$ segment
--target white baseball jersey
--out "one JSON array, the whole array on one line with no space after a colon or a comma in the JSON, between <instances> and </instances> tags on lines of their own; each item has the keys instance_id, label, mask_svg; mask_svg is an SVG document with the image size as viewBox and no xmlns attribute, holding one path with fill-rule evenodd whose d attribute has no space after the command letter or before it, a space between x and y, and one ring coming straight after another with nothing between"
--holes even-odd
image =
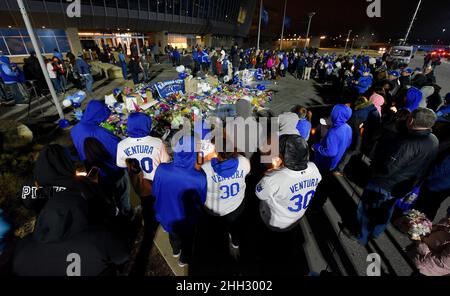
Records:
<instances>
[{"instance_id":1,"label":"white baseball jersey","mask_svg":"<svg viewBox=\"0 0 450 296\"><path fill-rule=\"evenodd\" d=\"M226 178L216 173L210 160L201 166L206 175L207 179L207 195L205 205L205 207L220 216L224 216L236 210L240 206L244 199L246 186L245 179L250 170L250 163L248 159L242 156L237 157L238 164L232 175ZM228 161L222 163L224 164Z\"/></svg>"},{"instance_id":2,"label":"white baseball jersey","mask_svg":"<svg viewBox=\"0 0 450 296\"><path fill-rule=\"evenodd\" d=\"M157 167L161 163L169 162L170 158L161 139L149 136L141 138L127 138L123 140L118 144L117 155L117 166L120 167L127 168L126 159L137 159L143 172L144 178L152 181Z\"/></svg>"},{"instance_id":3,"label":"white baseball jersey","mask_svg":"<svg viewBox=\"0 0 450 296\"><path fill-rule=\"evenodd\" d=\"M300 219L305 213L315 193L317 187L322 178L318 169L314 163L309 162L307 170L301 171L293 171L285 167L266 174L256 187L256 194L259 199L262 200L260 210L262 218L267 225L280 229L286 229Z\"/></svg>"}]
</instances>

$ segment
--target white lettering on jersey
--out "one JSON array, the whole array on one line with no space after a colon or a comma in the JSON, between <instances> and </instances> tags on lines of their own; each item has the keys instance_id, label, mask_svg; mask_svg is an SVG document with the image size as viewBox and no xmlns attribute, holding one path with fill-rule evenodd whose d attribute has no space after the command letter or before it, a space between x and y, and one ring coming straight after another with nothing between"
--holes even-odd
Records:
<instances>
[{"instance_id":1,"label":"white lettering on jersey","mask_svg":"<svg viewBox=\"0 0 450 296\"><path fill-rule=\"evenodd\" d=\"M307 169L303 171L294 171L284 168L271 172L264 177L257 185L255 191L258 198L262 200L260 210L261 215L265 223L272 227L283 229L287 228L299 220L303 216L314 197L315 192L318 185L322 179L320 173L315 164L310 162Z\"/></svg>"},{"instance_id":2,"label":"white lettering on jersey","mask_svg":"<svg viewBox=\"0 0 450 296\"><path fill-rule=\"evenodd\" d=\"M245 196L245 192L246 186L245 179L250 170L250 162L244 156L238 156L238 165L235 172L229 177L224 177L217 174L213 169L210 160L201 166L207 177L207 194L205 206L207 208L216 214L222 216L224 216L236 210L241 204Z\"/></svg>"}]
</instances>

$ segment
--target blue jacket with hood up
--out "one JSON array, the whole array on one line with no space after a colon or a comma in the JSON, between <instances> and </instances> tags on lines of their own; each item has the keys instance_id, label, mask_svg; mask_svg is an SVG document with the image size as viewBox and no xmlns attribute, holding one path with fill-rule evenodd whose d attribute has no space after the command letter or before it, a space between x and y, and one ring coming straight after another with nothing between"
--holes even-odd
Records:
<instances>
[{"instance_id":1,"label":"blue jacket with hood up","mask_svg":"<svg viewBox=\"0 0 450 296\"><path fill-rule=\"evenodd\" d=\"M320 170L327 170L329 171L334 170L339 163L346 150L348 149L352 142L352 128L346 123L352 115L352 110L345 105L339 104L333 108L331 115L332 126L326 135L319 144L315 144L313 147L315 151L315 162Z\"/></svg>"},{"instance_id":2,"label":"blue jacket with hood up","mask_svg":"<svg viewBox=\"0 0 450 296\"><path fill-rule=\"evenodd\" d=\"M0 56L0 76L5 84L14 84L18 82L19 82L19 75L20 75L19 71L14 71L11 69L11 65L9 57L5 56Z\"/></svg>"},{"instance_id":3,"label":"blue jacket with hood up","mask_svg":"<svg viewBox=\"0 0 450 296\"><path fill-rule=\"evenodd\" d=\"M414 87L410 87L412 88L408 89L406 97L405 108L409 109L412 112L418 108L423 97L423 94L418 88Z\"/></svg>"},{"instance_id":4,"label":"blue jacket with hood up","mask_svg":"<svg viewBox=\"0 0 450 296\"><path fill-rule=\"evenodd\" d=\"M372 86L373 80L371 76L361 76L358 80L358 84L356 84L356 87L359 93L359 94L363 94Z\"/></svg>"},{"instance_id":5,"label":"blue jacket with hood up","mask_svg":"<svg viewBox=\"0 0 450 296\"><path fill-rule=\"evenodd\" d=\"M195 165L197 160L197 154L194 150L194 141L191 137L191 142L190 149L185 149L193 152L174 152L174 160L169 163L161 163L156 170L153 182L152 192L156 200L154 205L156 218L165 230L170 233L183 233L190 232L198 219L202 207L206 199L206 192L207 186L206 177L204 173L195 169Z\"/></svg>"},{"instance_id":6,"label":"blue jacket with hood up","mask_svg":"<svg viewBox=\"0 0 450 296\"><path fill-rule=\"evenodd\" d=\"M92 100L88 104L82 118L79 123L72 128L71 134L74 145L78 152L81 161L85 161L86 157L84 151L84 143L86 138L91 137L96 139L102 143L111 156L110 160L106 165L113 170L117 171L121 169L116 166L117 147L120 139L101 126L100 123L106 120L110 116L111 112L108 108L102 101Z\"/></svg>"},{"instance_id":7,"label":"blue jacket with hood up","mask_svg":"<svg viewBox=\"0 0 450 296\"><path fill-rule=\"evenodd\" d=\"M152 121L151 117L144 113L138 112L134 113L131 113L128 118L127 127L127 132L129 137L134 138L141 138L149 136L151 132L152 128Z\"/></svg>"}]
</instances>

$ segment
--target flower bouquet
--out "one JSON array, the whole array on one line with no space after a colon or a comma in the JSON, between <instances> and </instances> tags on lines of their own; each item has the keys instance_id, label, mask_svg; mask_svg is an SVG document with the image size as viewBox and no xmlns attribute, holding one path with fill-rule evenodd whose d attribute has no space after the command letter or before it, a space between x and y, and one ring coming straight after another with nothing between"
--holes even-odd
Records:
<instances>
[{"instance_id":1,"label":"flower bouquet","mask_svg":"<svg viewBox=\"0 0 450 296\"><path fill-rule=\"evenodd\" d=\"M431 233L432 223L424 214L414 209L404 212L404 215L397 220L394 224L400 231L404 233L409 235L412 240L419 240L423 237Z\"/></svg>"}]
</instances>

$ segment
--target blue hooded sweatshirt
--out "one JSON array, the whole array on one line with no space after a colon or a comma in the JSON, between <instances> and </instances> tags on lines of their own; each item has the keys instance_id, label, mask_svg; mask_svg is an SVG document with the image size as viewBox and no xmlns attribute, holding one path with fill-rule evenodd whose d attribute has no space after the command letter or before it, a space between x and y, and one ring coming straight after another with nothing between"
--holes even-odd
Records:
<instances>
[{"instance_id":1,"label":"blue hooded sweatshirt","mask_svg":"<svg viewBox=\"0 0 450 296\"><path fill-rule=\"evenodd\" d=\"M405 108L407 108L412 112L418 108L423 97L423 94L418 88L412 87L407 91L405 106Z\"/></svg>"},{"instance_id":2,"label":"blue hooded sweatshirt","mask_svg":"<svg viewBox=\"0 0 450 296\"><path fill-rule=\"evenodd\" d=\"M307 141L309 140L311 129L311 122L305 118L299 120L296 127L299 132L300 136Z\"/></svg>"},{"instance_id":3,"label":"blue hooded sweatshirt","mask_svg":"<svg viewBox=\"0 0 450 296\"><path fill-rule=\"evenodd\" d=\"M129 137L134 138L141 138L149 136L152 128L152 120L147 114L139 112L135 112L137 113L131 113L128 118L127 127L127 132Z\"/></svg>"},{"instance_id":4,"label":"blue hooded sweatshirt","mask_svg":"<svg viewBox=\"0 0 450 296\"><path fill-rule=\"evenodd\" d=\"M368 76L361 76L358 81L358 84L356 85L357 91L358 89L359 94L364 94L372 85L373 81L372 77Z\"/></svg>"},{"instance_id":5,"label":"blue hooded sweatshirt","mask_svg":"<svg viewBox=\"0 0 450 296\"><path fill-rule=\"evenodd\" d=\"M222 162L219 161L218 158L215 158L211 159L211 165L215 173L224 178L229 178L235 174L239 166L239 159L237 158L231 158Z\"/></svg>"},{"instance_id":6,"label":"blue hooded sweatshirt","mask_svg":"<svg viewBox=\"0 0 450 296\"><path fill-rule=\"evenodd\" d=\"M4 80L2 81L6 84L14 84L18 82L19 82L19 72L17 71L12 71L9 57L5 56L0 56L0 78Z\"/></svg>"},{"instance_id":7,"label":"blue hooded sweatshirt","mask_svg":"<svg viewBox=\"0 0 450 296\"><path fill-rule=\"evenodd\" d=\"M449 113L450 115L450 105L446 106L442 106L441 109L440 107L436 113L437 117L438 117L438 121L442 121Z\"/></svg>"},{"instance_id":8,"label":"blue hooded sweatshirt","mask_svg":"<svg viewBox=\"0 0 450 296\"><path fill-rule=\"evenodd\" d=\"M319 144L315 144L313 148L315 151L315 163L320 170L325 170L330 171L335 169L345 152L350 146L352 142L352 128L346 123L352 115L352 110L345 105L339 104L333 108L331 115L332 126L326 135Z\"/></svg>"},{"instance_id":9,"label":"blue hooded sweatshirt","mask_svg":"<svg viewBox=\"0 0 450 296\"><path fill-rule=\"evenodd\" d=\"M156 199L154 207L156 219L168 233L182 233L191 232L196 223L206 198L207 183L205 174L201 171L196 171L195 166L197 159L197 153L193 151L195 146L194 139L191 137L191 142L190 149L184 149L192 152L174 152L174 160L170 163L161 163L156 170L153 182L152 192ZM183 138L177 146L182 145Z\"/></svg>"},{"instance_id":10,"label":"blue hooded sweatshirt","mask_svg":"<svg viewBox=\"0 0 450 296\"><path fill-rule=\"evenodd\" d=\"M117 147L120 139L99 125L102 122L109 118L111 112L108 108L102 101L92 100L88 104L80 122L71 129L71 134L74 145L78 152L81 161L85 161L86 157L84 151L84 143L86 138L91 137L96 139L101 142L110 154L111 156L110 160L106 165L113 170L117 171L121 169L116 166Z\"/></svg>"}]
</instances>

